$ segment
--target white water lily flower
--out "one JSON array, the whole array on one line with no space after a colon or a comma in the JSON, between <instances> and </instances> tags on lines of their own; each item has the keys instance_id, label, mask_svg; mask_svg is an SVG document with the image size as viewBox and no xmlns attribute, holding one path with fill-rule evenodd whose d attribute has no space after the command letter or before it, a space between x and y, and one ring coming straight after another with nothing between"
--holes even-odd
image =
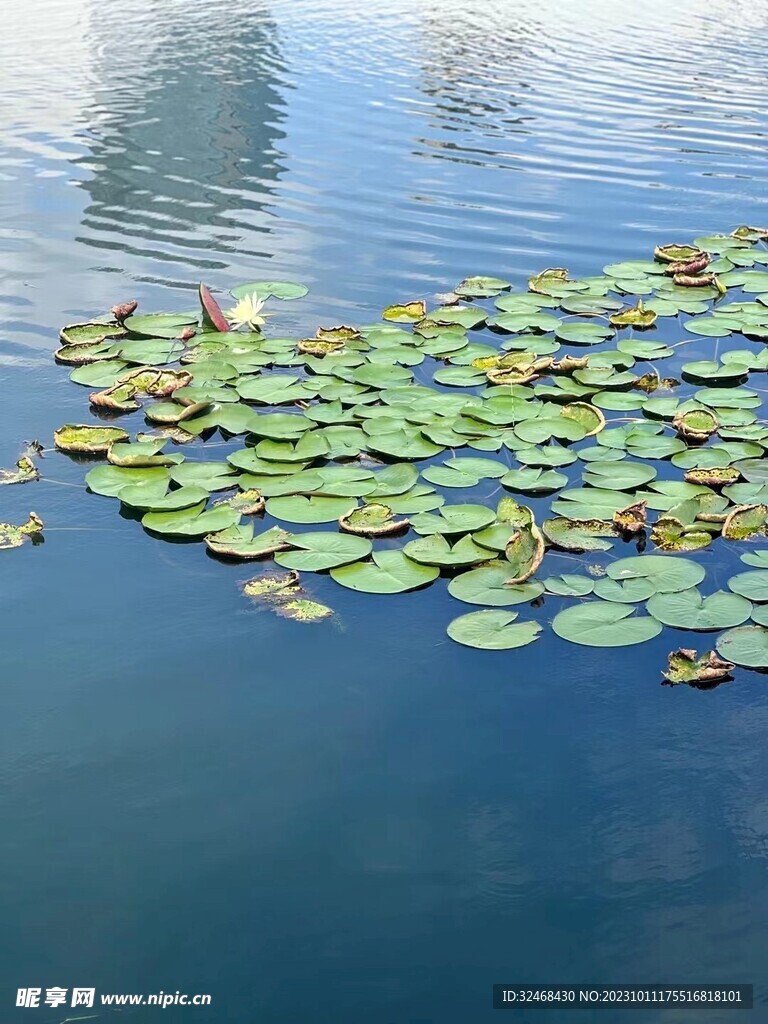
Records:
<instances>
[{"instance_id":1,"label":"white water lily flower","mask_svg":"<svg viewBox=\"0 0 768 1024\"><path fill-rule=\"evenodd\" d=\"M258 297L256 292L241 298L236 305L225 314L230 324L235 330L246 326L253 330L259 331L265 322L266 317L273 314L262 314L265 300Z\"/></svg>"}]
</instances>

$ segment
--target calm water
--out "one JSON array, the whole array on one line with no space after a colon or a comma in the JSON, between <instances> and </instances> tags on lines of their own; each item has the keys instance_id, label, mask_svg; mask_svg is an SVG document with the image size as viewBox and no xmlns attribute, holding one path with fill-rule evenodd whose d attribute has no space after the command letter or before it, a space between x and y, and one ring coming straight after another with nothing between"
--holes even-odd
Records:
<instances>
[{"instance_id":1,"label":"calm water","mask_svg":"<svg viewBox=\"0 0 768 1024\"><path fill-rule=\"evenodd\" d=\"M211 1009L125 1010L119 1020L256 1024L473 1024L497 1019L489 1007L492 982L755 982L767 1019L768 707L765 676L747 672L710 693L658 685L671 634L630 652L576 648L553 637L506 655L483 655L448 642L443 627L460 611L439 583L425 595L362 599L318 576L314 593L338 609L340 626L304 627L247 609L235 585L252 571L207 559L199 545L161 544L82 487L83 467L51 453L40 484L2 489L0 519L15 520L34 507L48 526L44 546L4 553L0 564L2 1020L62 1021L67 1009L15 1010L17 986L95 986L100 992L211 992ZM549 264L594 274L608 261L646 256L654 243L768 220L768 15L765 6L721 0L705 4L577 2L353 2L349 0L27 0L4 11L0 67L0 465L12 465L21 442L85 417L84 394L51 359L58 326L135 295L146 309L187 308L197 279L222 288L253 278L299 279L312 287L285 333L340 320L367 322L389 301L443 291L471 272L522 279ZM675 1022L731 1020L727 1012L682 1013ZM662 1015L641 1010L609 1017L650 1024ZM516 1018L546 1024L563 1016L545 1010ZM732 573L736 554L714 572Z\"/></svg>"}]
</instances>

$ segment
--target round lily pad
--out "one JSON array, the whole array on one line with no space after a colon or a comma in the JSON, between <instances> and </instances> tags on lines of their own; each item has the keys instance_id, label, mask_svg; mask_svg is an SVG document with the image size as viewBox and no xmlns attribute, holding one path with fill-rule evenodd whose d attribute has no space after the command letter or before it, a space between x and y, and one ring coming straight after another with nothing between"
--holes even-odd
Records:
<instances>
[{"instance_id":1,"label":"round lily pad","mask_svg":"<svg viewBox=\"0 0 768 1024\"><path fill-rule=\"evenodd\" d=\"M439 576L439 569L433 566L420 564L411 560L400 550L374 551L371 561L360 561L331 570L330 576L338 583L350 589L371 594L394 594L416 589L432 582Z\"/></svg>"},{"instance_id":2,"label":"round lily pad","mask_svg":"<svg viewBox=\"0 0 768 1024\"><path fill-rule=\"evenodd\" d=\"M563 639L582 645L600 647L615 647L632 645L650 640L661 632L662 626L657 620L649 616L636 615L634 608L625 604L602 601L591 601L565 609L556 615L552 624L554 632Z\"/></svg>"},{"instance_id":3,"label":"round lily pad","mask_svg":"<svg viewBox=\"0 0 768 1024\"><path fill-rule=\"evenodd\" d=\"M542 627L537 622L528 622L516 623L517 613L489 610L484 610L463 615L452 621L447 628L448 636L459 644L483 650L508 650L527 645L537 639Z\"/></svg>"}]
</instances>

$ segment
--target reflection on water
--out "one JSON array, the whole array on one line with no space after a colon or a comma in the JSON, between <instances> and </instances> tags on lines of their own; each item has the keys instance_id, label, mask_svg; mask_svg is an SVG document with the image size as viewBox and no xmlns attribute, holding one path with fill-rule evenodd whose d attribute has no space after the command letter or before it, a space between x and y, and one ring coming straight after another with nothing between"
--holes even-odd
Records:
<instances>
[{"instance_id":1,"label":"reflection on water","mask_svg":"<svg viewBox=\"0 0 768 1024\"><path fill-rule=\"evenodd\" d=\"M490 985L500 981L754 981L762 988L768 819L764 789L767 711L763 676L750 672L710 693L658 686L667 640L655 640L637 657L570 647L552 636L510 657L486 657L439 639L454 609L441 584L420 604L417 630L410 596L363 600L317 577L316 595L336 605L341 627L310 630L243 607L235 585L249 570L208 560L195 545L161 545L82 488L83 464L51 453L40 484L2 489L0 519L16 520L35 507L49 526L45 545L0 558L0 630L4 655L0 780L6 828L0 888L12 953L3 961L3 1005L19 984L97 984L105 991L210 990L215 1006L205 1021L388 1023L489 1021ZM641 10L600 0L563 4L388 1L364 10L354 1L29 0L5 13L0 108L0 366L3 465L11 465L21 442L83 417L83 394L50 359L58 325L136 294L146 308L178 308L199 276L218 288L256 277L303 279L313 292L279 319L287 333L331 319L372 320L385 302L444 291L469 272L523 276L551 264L590 274L610 260L645 255L655 242L766 220L768 12L736 0L694 8L651 0ZM635 1010L634 1024L657 1024L659 1014Z\"/></svg>"}]
</instances>

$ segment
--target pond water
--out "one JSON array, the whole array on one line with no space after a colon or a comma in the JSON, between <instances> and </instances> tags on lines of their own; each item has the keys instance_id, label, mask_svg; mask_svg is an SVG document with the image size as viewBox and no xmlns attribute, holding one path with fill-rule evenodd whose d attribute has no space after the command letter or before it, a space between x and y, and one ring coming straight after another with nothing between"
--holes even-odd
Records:
<instances>
[{"instance_id":1,"label":"pond water","mask_svg":"<svg viewBox=\"0 0 768 1024\"><path fill-rule=\"evenodd\" d=\"M422 594L367 598L313 578L314 594L337 610L335 623L305 626L252 610L235 585L253 570L207 558L200 545L162 543L83 486L84 465L54 452L42 461L42 482L3 490L0 518L14 522L33 508L46 520L45 544L3 554L0 564L3 975L2 1020L64 1020L64 1009L13 1010L18 986L95 986L98 993L211 992L212 1008L164 1010L167 1022L453 1024L490 1021L493 982L752 983L765 1002L768 830L766 677L749 671L711 692L659 685L669 646L690 645L692 634L669 630L641 648L597 650L571 645L550 633L522 650L492 655L457 646L444 628L461 611L441 582ZM503 2L391 0L363 9L351 0L164 0L29 0L4 14L0 80L0 465L12 465L24 440L49 440L60 423L87 420L85 395L52 360L58 328L135 295L146 310L190 308L200 278L219 289L258 278L305 281L311 294L283 315L282 328L297 336L321 322L371 322L388 302L446 291L467 274L494 274L516 282L550 265L592 275L614 260L647 258L656 244L768 220L768 13L740 0L703 5ZM718 586L740 566L721 546L708 564ZM643 1024L663 1019L651 1009L610 1016ZM160 1011L131 1009L120 1019L153 1022ZM561 1016L545 1009L518 1016L545 1024ZM680 1024L703 1015L679 1011Z\"/></svg>"}]
</instances>

